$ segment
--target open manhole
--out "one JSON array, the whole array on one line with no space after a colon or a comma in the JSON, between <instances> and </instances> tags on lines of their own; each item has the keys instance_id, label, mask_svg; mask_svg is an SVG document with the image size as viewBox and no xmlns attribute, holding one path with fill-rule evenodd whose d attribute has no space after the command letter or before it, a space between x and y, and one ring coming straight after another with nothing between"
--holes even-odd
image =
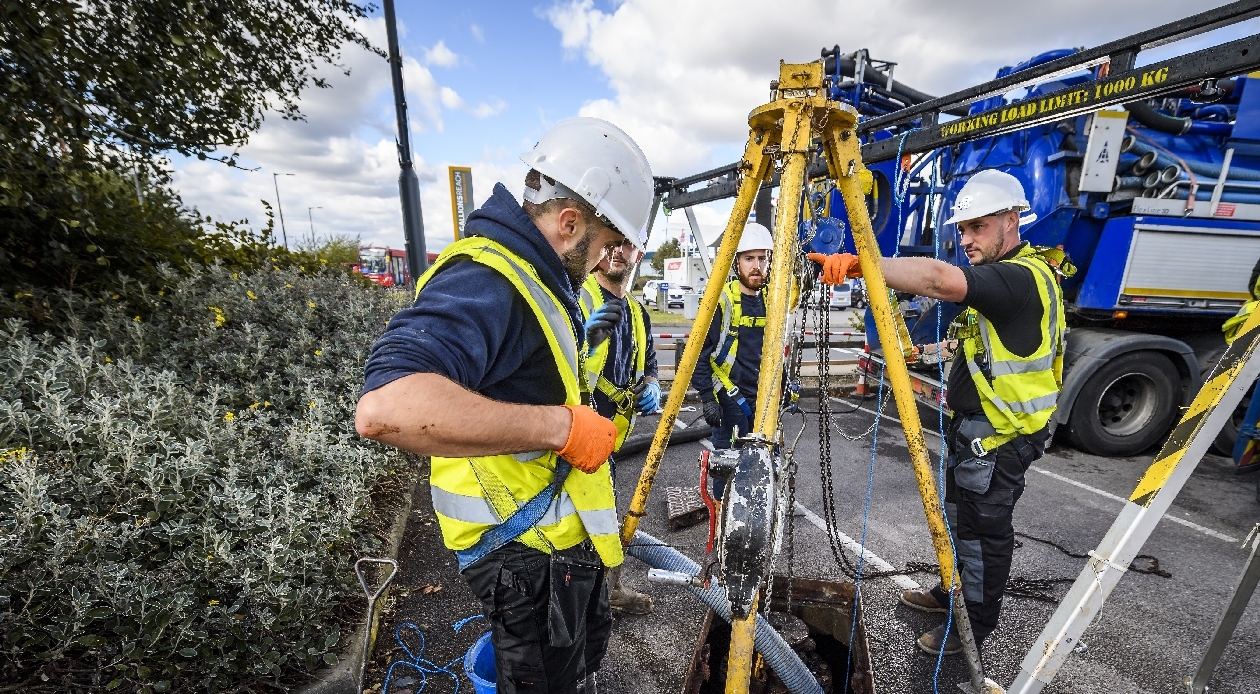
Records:
<instances>
[{"instance_id":1,"label":"open manhole","mask_svg":"<svg viewBox=\"0 0 1260 694\"><path fill-rule=\"evenodd\" d=\"M870 655L860 602L856 609L857 625L853 625L855 588L852 583L800 578L776 577L773 583L770 621L815 676L826 694L874 694ZM721 694L725 692L726 670L731 627L710 610L706 616L681 694ZM789 691L758 656L749 688L750 694L784 694Z\"/></svg>"}]
</instances>

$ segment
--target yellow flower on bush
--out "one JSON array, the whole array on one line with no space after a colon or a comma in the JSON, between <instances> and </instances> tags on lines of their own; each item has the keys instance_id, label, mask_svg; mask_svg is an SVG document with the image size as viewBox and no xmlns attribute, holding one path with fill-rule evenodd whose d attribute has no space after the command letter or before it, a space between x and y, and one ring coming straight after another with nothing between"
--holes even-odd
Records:
<instances>
[{"instance_id":1,"label":"yellow flower on bush","mask_svg":"<svg viewBox=\"0 0 1260 694\"><path fill-rule=\"evenodd\" d=\"M215 327L218 328L223 326L226 322L226 318L223 309L215 306L206 306L215 316Z\"/></svg>"},{"instance_id":2,"label":"yellow flower on bush","mask_svg":"<svg viewBox=\"0 0 1260 694\"><path fill-rule=\"evenodd\" d=\"M213 599L209 601L209 605L211 606L215 606L219 604L219 600L218 600Z\"/></svg>"},{"instance_id":3,"label":"yellow flower on bush","mask_svg":"<svg viewBox=\"0 0 1260 694\"><path fill-rule=\"evenodd\" d=\"M25 447L20 447L15 449L11 449L6 451L0 452L0 462L6 462L10 459L16 459L24 457L28 453L28 449Z\"/></svg>"},{"instance_id":4,"label":"yellow flower on bush","mask_svg":"<svg viewBox=\"0 0 1260 694\"><path fill-rule=\"evenodd\" d=\"M261 404L257 402L253 402L249 407L249 409L253 410L258 408Z\"/></svg>"},{"instance_id":5,"label":"yellow flower on bush","mask_svg":"<svg viewBox=\"0 0 1260 694\"><path fill-rule=\"evenodd\" d=\"M314 351L315 356L322 356L324 350L318 349Z\"/></svg>"},{"instance_id":6,"label":"yellow flower on bush","mask_svg":"<svg viewBox=\"0 0 1260 694\"><path fill-rule=\"evenodd\" d=\"M312 301L308 301L308 306L312 309L316 308L316 303Z\"/></svg>"},{"instance_id":7,"label":"yellow flower on bush","mask_svg":"<svg viewBox=\"0 0 1260 694\"><path fill-rule=\"evenodd\" d=\"M141 317L137 315L133 317L134 322L138 323L142 322L142 321Z\"/></svg>"},{"instance_id":8,"label":"yellow flower on bush","mask_svg":"<svg viewBox=\"0 0 1260 694\"><path fill-rule=\"evenodd\" d=\"M223 418L226 421L232 421L236 418L232 411L227 411Z\"/></svg>"},{"instance_id":9,"label":"yellow flower on bush","mask_svg":"<svg viewBox=\"0 0 1260 694\"><path fill-rule=\"evenodd\" d=\"M256 300L257 296L255 294L252 290L247 290L247 297L251 300Z\"/></svg>"}]
</instances>

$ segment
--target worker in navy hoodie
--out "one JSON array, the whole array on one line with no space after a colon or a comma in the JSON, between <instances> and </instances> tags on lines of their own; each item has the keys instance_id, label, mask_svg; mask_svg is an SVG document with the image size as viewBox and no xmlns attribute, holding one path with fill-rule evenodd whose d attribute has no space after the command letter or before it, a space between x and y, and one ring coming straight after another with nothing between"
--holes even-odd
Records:
<instances>
[{"instance_id":1,"label":"worker in navy hoodie","mask_svg":"<svg viewBox=\"0 0 1260 694\"><path fill-rule=\"evenodd\" d=\"M463 577L481 601L491 626L499 694L534 692L592 694L612 623L604 571L624 561L608 462L618 433L615 424L582 402L584 360L620 322L619 304L613 301L583 320L578 303L578 288L609 250L627 240L641 248L654 192L649 163L632 139L609 122L578 117L558 124L522 159L529 168L522 205L501 185L467 220L466 237L446 249L418 281L415 305L397 314L371 351L355 423L359 434L431 458L430 492L446 546L454 551Z\"/></svg>"}]
</instances>

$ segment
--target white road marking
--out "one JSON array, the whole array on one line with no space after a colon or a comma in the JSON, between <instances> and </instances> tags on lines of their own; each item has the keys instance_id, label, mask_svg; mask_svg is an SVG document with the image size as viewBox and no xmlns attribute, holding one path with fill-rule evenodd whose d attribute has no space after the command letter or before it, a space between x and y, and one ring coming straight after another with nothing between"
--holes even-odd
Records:
<instances>
[{"instance_id":1,"label":"white road marking","mask_svg":"<svg viewBox=\"0 0 1260 694\"><path fill-rule=\"evenodd\" d=\"M1088 485L1036 466L1031 465L1029 469L1068 484L1094 493L1104 497L1124 504L1128 503L1128 500L1100 489ZM1231 543L1238 543L1239 539L1165 512L1163 519L1185 526L1208 536Z\"/></svg>"},{"instance_id":2,"label":"white road marking","mask_svg":"<svg viewBox=\"0 0 1260 694\"><path fill-rule=\"evenodd\" d=\"M881 572L898 570L886 561L865 548L848 536L836 530L837 537L846 548L855 553L859 553L863 556L865 561ZM826 523L820 517L807 507L798 502L794 506L801 511L810 523L823 532L827 532ZM892 580L905 590L916 590L922 587L907 575L893 575Z\"/></svg>"},{"instance_id":3,"label":"white road marking","mask_svg":"<svg viewBox=\"0 0 1260 694\"><path fill-rule=\"evenodd\" d=\"M1128 503L1127 499L1036 466L1031 465L1029 469L1084 490L1089 491L1122 504ZM1185 526L1208 536L1228 542L1239 542L1239 539L1165 512L1163 518L1172 522ZM882 417L891 421L901 424L901 420L883 413ZM858 409L873 414L880 414L875 411L858 405ZM938 432L923 428L924 433L939 437ZM837 398L832 398L833 401L842 402L847 402Z\"/></svg>"}]
</instances>

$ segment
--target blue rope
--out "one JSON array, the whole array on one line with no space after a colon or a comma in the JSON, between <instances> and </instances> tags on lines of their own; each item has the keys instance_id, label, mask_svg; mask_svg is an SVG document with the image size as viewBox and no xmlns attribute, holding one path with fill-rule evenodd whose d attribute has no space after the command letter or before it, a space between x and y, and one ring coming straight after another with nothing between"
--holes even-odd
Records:
<instances>
[{"instance_id":1,"label":"blue rope","mask_svg":"<svg viewBox=\"0 0 1260 694\"><path fill-rule=\"evenodd\" d=\"M952 561L954 565L954 583L960 583L957 567L956 549L954 545L953 534L945 504L945 465L947 450L944 427L944 407L938 400L938 434L941 444L938 462L938 487L942 513L950 543ZM952 584L947 591L950 604L947 614L944 636L937 658L933 678L933 693L939 694L938 681L943 659L944 645L951 631L953 615L952 602ZM945 386L945 376L944 363L941 357L941 330L942 308L939 298L936 303L936 314L935 335L937 347L938 374L939 384ZM932 197L929 197L929 209L933 216L934 240L934 257L940 260L940 230L939 211L931 205ZM940 167L939 155L933 166L930 196L934 196Z\"/></svg>"},{"instance_id":2,"label":"blue rope","mask_svg":"<svg viewBox=\"0 0 1260 694\"><path fill-rule=\"evenodd\" d=\"M854 643L858 619L857 612L865 559L865 548L876 461L876 450L883 403L886 367L881 369L877 398L876 417L874 422L862 527L859 544L862 551L858 553L858 565L855 580L855 597L851 619L850 644ZM909 179L908 172L902 172L901 161L905 139L912 132L908 130L902 133L898 143L897 166L893 182L897 221L893 228L898 233L893 257L899 255L900 249L902 206ZM846 664L845 687L847 692L852 664L851 660Z\"/></svg>"},{"instance_id":3,"label":"blue rope","mask_svg":"<svg viewBox=\"0 0 1260 694\"><path fill-rule=\"evenodd\" d=\"M458 694L461 682L457 671L451 669L462 660L463 656L458 657L444 665L438 665L423 657L426 645L423 631L412 622L404 621L397 626L395 632L396 641L406 654L408 659L395 661L389 666L382 690L382 694L388 694L394 670L400 666L412 667L420 676L420 686L414 691L418 694L426 690L429 675L446 675L451 676L455 684L454 694ZM402 627L407 627L419 637L419 651L413 652L401 636ZM483 615L476 615L455 622L452 626L456 634L469 622L483 617Z\"/></svg>"}]
</instances>

